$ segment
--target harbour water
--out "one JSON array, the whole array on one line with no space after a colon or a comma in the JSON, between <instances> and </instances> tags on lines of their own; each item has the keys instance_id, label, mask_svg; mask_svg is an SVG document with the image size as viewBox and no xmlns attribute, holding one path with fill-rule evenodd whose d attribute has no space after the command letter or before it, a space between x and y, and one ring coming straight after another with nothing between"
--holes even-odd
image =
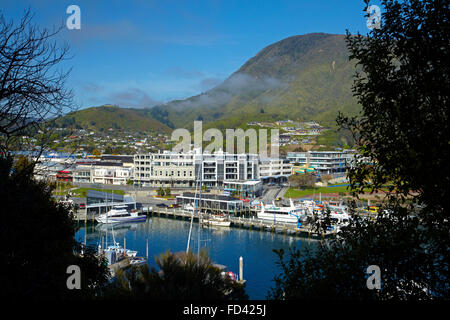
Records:
<instances>
[{"instance_id":1,"label":"harbour water","mask_svg":"<svg viewBox=\"0 0 450 320\"><path fill-rule=\"evenodd\" d=\"M276 265L277 255L271 250L283 248L287 252L289 248L316 245L316 241L298 237L261 231L225 227L202 227L200 231L200 245L208 250L210 256L215 263L225 265L229 271L239 274L239 256L244 257L244 278L246 282L246 291L250 299L266 299L269 289L274 286L273 278L282 270ZM108 242L112 245L113 238L123 246L125 241L126 249L138 250L138 256L146 257L147 239L148 243L149 265L157 267L154 257L170 249L171 252L186 251L190 222L188 221L154 217L148 217L145 222L118 225L113 227L113 233L108 227ZM97 225L80 223L80 228L76 234L76 239L83 243L95 246L105 241L106 231L106 225L98 224ZM198 248L198 223L194 223L190 244L192 251L197 252Z\"/></svg>"}]
</instances>

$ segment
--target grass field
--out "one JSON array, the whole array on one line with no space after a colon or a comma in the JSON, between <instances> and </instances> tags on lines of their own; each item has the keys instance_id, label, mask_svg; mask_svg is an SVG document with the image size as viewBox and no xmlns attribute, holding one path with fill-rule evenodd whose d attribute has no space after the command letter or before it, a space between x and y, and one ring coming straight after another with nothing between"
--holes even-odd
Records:
<instances>
[{"instance_id":1,"label":"grass field","mask_svg":"<svg viewBox=\"0 0 450 320\"><path fill-rule=\"evenodd\" d=\"M346 193L350 192L350 191L347 186L340 186L336 187L325 187L309 188L302 190L295 189L293 188L289 188L286 192L284 196L284 198L297 198L320 193L324 194L329 193L337 193L342 192Z\"/></svg>"},{"instance_id":2,"label":"grass field","mask_svg":"<svg viewBox=\"0 0 450 320\"><path fill-rule=\"evenodd\" d=\"M115 194L123 195L126 193L122 190L103 189L97 188L77 188L79 189L72 190L72 192L73 196L78 197L86 197L88 190L93 190L102 192L111 193L111 192Z\"/></svg>"},{"instance_id":3,"label":"grass field","mask_svg":"<svg viewBox=\"0 0 450 320\"><path fill-rule=\"evenodd\" d=\"M58 192L55 192L56 195L63 196L67 195L69 191L70 190L72 194L72 196L77 197L82 197L82 198L86 197L88 191L90 190L94 190L109 193L113 192L115 194L123 195L126 193L122 190L103 189L99 188L79 188L72 190L68 188L67 188L62 191Z\"/></svg>"},{"instance_id":4,"label":"grass field","mask_svg":"<svg viewBox=\"0 0 450 320\"><path fill-rule=\"evenodd\" d=\"M298 198L308 196L315 194L317 195L320 193L324 194L335 193L337 194L342 192L347 194L351 192L350 187L348 186L342 185L344 186L324 187L308 188L301 190L293 188L289 188L286 192L284 196L284 198ZM365 192L369 192L372 190L369 188L365 188L364 190ZM386 191L389 189L386 187L384 187L380 190Z\"/></svg>"}]
</instances>

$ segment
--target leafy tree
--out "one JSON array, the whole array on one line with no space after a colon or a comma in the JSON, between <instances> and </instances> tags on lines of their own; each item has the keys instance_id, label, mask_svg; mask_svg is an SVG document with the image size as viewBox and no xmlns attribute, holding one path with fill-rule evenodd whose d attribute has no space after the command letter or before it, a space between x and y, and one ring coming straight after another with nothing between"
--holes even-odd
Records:
<instances>
[{"instance_id":1,"label":"leafy tree","mask_svg":"<svg viewBox=\"0 0 450 320\"><path fill-rule=\"evenodd\" d=\"M449 299L448 273L449 267L449 210L448 206L449 160L449 109L450 77L448 65L449 47L449 17L448 2L436 0L412 0L402 1L384 0L381 28L372 30L366 37L347 34L347 41L351 59L355 59L362 70L356 74L353 91L362 107L362 114L358 117L349 118L342 115L338 117L339 125L351 131L359 151L355 167L349 171L351 189L361 192L368 187L375 191L385 184L390 184L390 192L385 197L383 207L375 220L363 219L355 214L349 226L344 227L338 238L320 243L316 251L294 250L286 261L282 251L277 251L282 272L275 280L275 287L268 293L271 298L282 299L325 297L340 299L393 299L402 300ZM377 264L381 270L381 290L368 290L366 286L366 267Z\"/></svg>"},{"instance_id":2,"label":"leafy tree","mask_svg":"<svg viewBox=\"0 0 450 320\"><path fill-rule=\"evenodd\" d=\"M47 130L45 122L72 110L71 103L72 94L64 85L69 72L63 72L57 65L65 59L68 52L68 47L60 48L50 40L64 27L53 30L41 29L32 23L32 14L27 10L18 23L7 22L0 13L0 198L2 206L0 213L0 240L2 244L0 250L0 297L12 299L50 299L89 298L98 295L107 281L108 271L102 260L97 258L92 249L82 247L74 238L75 230L73 218L68 207L56 203L52 196L53 187L45 181L34 181L34 162L25 157L18 157L15 164L11 151L16 148L23 150L20 140L22 134L26 133L35 136L42 151L54 137ZM68 290L66 283L68 277L67 268L71 265L78 265L81 269L81 290ZM68 118L67 126L75 124L74 118Z\"/></svg>"},{"instance_id":3,"label":"leafy tree","mask_svg":"<svg viewBox=\"0 0 450 320\"><path fill-rule=\"evenodd\" d=\"M29 162L24 157L14 165L11 157L0 157L0 200L2 204L0 231L0 240L2 244L0 248L1 265L0 280L1 285L0 296L4 298L51 299L92 298L99 294L107 281L108 271L102 260L95 255L93 249L85 248L81 254L82 247L75 239L75 228L74 221L69 209L62 205L57 204L52 197L53 188L44 181L34 181L33 176L33 163ZM68 290L66 284L68 276L66 270L69 265L78 265L81 269L81 290Z\"/></svg>"},{"instance_id":4,"label":"leafy tree","mask_svg":"<svg viewBox=\"0 0 450 320\"><path fill-rule=\"evenodd\" d=\"M170 196L171 194L171 190L169 187L165 189L165 194L166 196Z\"/></svg>"},{"instance_id":5,"label":"leafy tree","mask_svg":"<svg viewBox=\"0 0 450 320\"><path fill-rule=\"evenodd\" d=\"M165 192L163 188L161 187L160 187L157 192L158 196L159 196L163 197L165 194Z\"/></svg>"},{"instance_id":6,"label":"leafy tree","mask_svg":"<svg viewBox=\"0 0 450 320\"><path fill-rule=\"evenodd\" d=\"M314 186L316 179L314 175L309 174L305 173L306 174L300 174L290 175L289 180L292 185L293 186L297 188L309 188L314 187Z\"/></svg>"},{"instance_id":7,"label":"leafy tree","mask_svg":"<svg viewBox=\"0 0 450 320\"><path fill-rule=\"evenodd\" d=\"M117 297L139 299L176 300L239 300L248 299L244 289L244 285L233 281L228 277L221 274L221 270L214 266L208 255L206 250L201 250L199 257L191 252L186 253L174 254L168 251L155 259L160 271L153 267L151 269L146 265L140 268L133 268L127 272L119 271L115 280L111 285L106 292L106 297Z\"/></svg>"}]
</instances>

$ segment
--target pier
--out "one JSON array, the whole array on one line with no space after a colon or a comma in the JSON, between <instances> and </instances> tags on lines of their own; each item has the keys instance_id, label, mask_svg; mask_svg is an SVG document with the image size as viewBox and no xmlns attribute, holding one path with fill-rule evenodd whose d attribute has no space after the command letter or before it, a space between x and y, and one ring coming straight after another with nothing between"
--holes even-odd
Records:
<instances>
[{"instance_id":1,"label":"pier","mask_svg":"<svg viewBox=\"0 0 450 320\"><path fill-rule=\"evenodd\" d=\"M328 238L336 233L333 231L329 231L319 234L309 226L300 227L298 228L296 224L291 223L275 222L267 220L263 220L252 217L249 218L245 217L237 217L229 216L228 219L231 223L231 227L236 228L240 228L252 230L263 231L281 234L317 239ZM142 212L148 215L182 220L190 220L192 217L192 213L176 208L154 208L150 211ZM194 222L198 223L199 217L194 215Z\"/></svg>"},{"instance_id":2,"label":"pier","mask_svg":"<svg viewBox=\"0 0 450 320\"><path fill-rule=\"evenodd\" d=\"M299 227L295 224L276 221L277 222L266 220L258 219L254 217L245 217L241 216L237 217L229 216L228 219L231 223L230 227L269 232L280 234L310 238L315 239L323 239L335 234L335 231L327 231L320 234L310 226L303 226ZM142 207L140 213L149 216L155 216L188 221L192 218L192 213L186 211L178 208L160 208L154 207L150 210L145 210L149 207ZM80 221L95 223L95 213L86 213L84 210L74 214L75 220ZM198 216L194 216L194 222L198 222Z\"/></svg>"}]
</instances>

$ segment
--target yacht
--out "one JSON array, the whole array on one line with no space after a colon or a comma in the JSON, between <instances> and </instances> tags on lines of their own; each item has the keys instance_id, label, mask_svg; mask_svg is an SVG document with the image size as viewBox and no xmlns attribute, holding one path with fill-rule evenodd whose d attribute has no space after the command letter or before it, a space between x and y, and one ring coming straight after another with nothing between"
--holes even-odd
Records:
<instances>
[{"instance_id":1,"label":"yacht","mask_svg":"<svg viewBox=\"0 0 450 320\"><path fill-rule=\"evenodd\" d=\"M348 224L351 217L348 212L348 207L344 206L327 206L330 210L330 218L335 224L340 226L344 226Z\"/></svg>"},{"instance_id":2,"label":"yacht","mask_svg":"<svg viewBox=\"0 0 450 320\"><path fill-rule=\"evenodd\" d=\"M228 227L231 225L231 221L229 221L225 215L212 215L202 220L202 224L212 226L224 227Z\"/></svg>"},{"instance_id":3,"label":"yacht","mask_svg":"<svg viewBox=\"0 0 450 320\"><path fill-rule=\"evenodd\" d=\"M107 250L114 250L119 254L126 255L124 256L131 257L136 257L137 253L137 251L126 249L125 249L122 247L117 243L113 244L115 245L111 245L107 247Z\"/></svg>"},{"instance_id":4,"label":"yacht","mask_svg":"<svg viewBox=\"0 0 450 320\"><path fill-rule=\"evenodd\" d=\"M139 215L137 211L133 211L129 212L126 205L116 205L109 211L105 214L102 214L96 217L96 221L100 223L117 223L130 222L145 221L147 216L143 215Z\"/></svg>"},{"instance_id":5,"label":"yacht","mask_svg":"<svg viewBox=\"0 0 450 320\"><path fill-rule=\"evenodd\" d=\"M306 211L304 207L296 207L293 203L290 199L290 207L277 207L274 203L270 206L261 205L261 210L258 212L257 217L264 220L270 220L275 222L298 223L302 221L306 216Z\"/></svg>"}]
</instances>

